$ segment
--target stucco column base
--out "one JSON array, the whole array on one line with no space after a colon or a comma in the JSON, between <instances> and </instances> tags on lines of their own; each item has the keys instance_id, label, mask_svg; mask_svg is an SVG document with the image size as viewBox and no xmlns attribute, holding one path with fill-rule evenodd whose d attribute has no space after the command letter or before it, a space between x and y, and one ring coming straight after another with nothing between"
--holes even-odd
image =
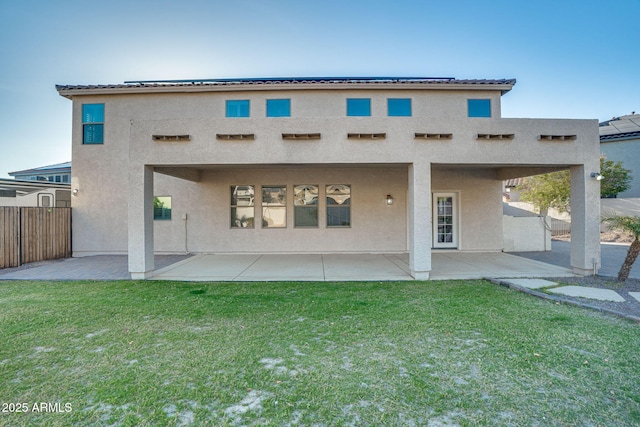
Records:
<instances>
[{"instance_id":1,"label":"stucco column base","mask_svg":"<svg viewBox=\"0 0 640 427\"><path fill-rule=\"evenodd\" d=\"M152 166L130 166L129 173L128 226L128 261L129 271L134 279L139 278L143 279L149 277L154 269L154 234L153 205L154 171Z\"/></svg>"},{"instance_id":2,"label":"stucco column base","mask_svg":"<svg viewBox=\"0 0 640 427\"><path fill-rule=\"evenodd\" d=\"M134 280L143 280L151 278L153 275L153 271L149 271L145 272L131 272L131 279Z\"/></svg>"},{"instance_id":3,"label":"stucco column base","mask_svg":"<svg viewBox=\"0 0 640 427\"><path fill-rule=\"evenodd\" d=\"M428 271L421 271L417 272L413 271L411 273L412 277L416 280L429 280L430 276L430 272Z\"/></svg>"},{"instance_id":4,"label":"stucco column base","mask_svg":"<svg viewBox=\"0 0 640 427\"><path fill-rule=\"evenodd\" d=\"M594 270L592 269L584 269L575 267L574 266L572 270L574 274L575 274L583 276L590 276L594 275Z\"/></svg>"}]
</instances>

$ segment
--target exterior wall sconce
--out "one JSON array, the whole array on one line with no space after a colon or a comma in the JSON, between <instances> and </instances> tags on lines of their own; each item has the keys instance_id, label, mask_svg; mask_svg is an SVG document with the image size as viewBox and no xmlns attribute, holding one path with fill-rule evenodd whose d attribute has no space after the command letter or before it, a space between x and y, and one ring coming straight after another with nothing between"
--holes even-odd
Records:
<instances>
[{"instance_id":1,"label":"exterior wall sconce","mask_svg":"<svg viewBox=\"0 0 640 427\"><path fill-rule=\"evenodd\" d=\"M392 205L394 201L393 197L391 195L387 195L386 198L386 204L388 205Z\"/></svg>"},{"instance_id":2,"label":"exterior wall sconce","mask_svg":"<svg viewBox=\"0 0 640 427\"><path fill-rule=\"evenodd\" d=\"M600 174L601 173L596 172L592 172L590 175L591 177L597 179L595 180L600 181L605 177Z\"/></svg>"},{"instance_id":3,"label":"exterior wall sconce","mask_svg":"<svg viewBox=\"0 0 640 427\"><path fill-rule=\"evenodd\" d=\"M78 196L77 195L79 191L79 189L78 188L74 188L72 191L72 195L74 196Z\"/></svg>"}]
</instances>

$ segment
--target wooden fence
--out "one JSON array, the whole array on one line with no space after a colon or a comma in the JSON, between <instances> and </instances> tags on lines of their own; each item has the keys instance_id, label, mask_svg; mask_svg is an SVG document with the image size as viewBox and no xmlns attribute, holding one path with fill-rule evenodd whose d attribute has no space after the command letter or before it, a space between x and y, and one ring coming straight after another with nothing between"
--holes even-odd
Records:
<instances>
[{"instance_id":1,"label":"wooden fence","mask_svg":"<svg viewBox=\"0 0 640 427\"><path fill-rule=\"evenodd\" d=\"M67 257L71 256L71 208L12 207L0 207L0 268L16 267L26 263Z\"/></svg>"}]
</instances>

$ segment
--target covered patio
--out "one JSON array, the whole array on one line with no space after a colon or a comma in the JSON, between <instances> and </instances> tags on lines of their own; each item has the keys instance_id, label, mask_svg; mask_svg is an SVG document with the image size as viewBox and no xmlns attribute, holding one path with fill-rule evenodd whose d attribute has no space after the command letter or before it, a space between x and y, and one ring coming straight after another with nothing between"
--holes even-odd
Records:
<instances>
[{"instance_id":1,"label":"covered patio","mask_svg":"<svg viewBox=\"0 0 640 427\"><path fill-rule=\"evenodd\" d=\"M219 281L363 281L414 280L409 272L409 254L213 254L200 254L155 271L150 280ZM504 253L470 252L433 252L432 257L433 268L429 280L541 277L566 277L574 275L570 269Z\"/></svg>"}]
</instances>

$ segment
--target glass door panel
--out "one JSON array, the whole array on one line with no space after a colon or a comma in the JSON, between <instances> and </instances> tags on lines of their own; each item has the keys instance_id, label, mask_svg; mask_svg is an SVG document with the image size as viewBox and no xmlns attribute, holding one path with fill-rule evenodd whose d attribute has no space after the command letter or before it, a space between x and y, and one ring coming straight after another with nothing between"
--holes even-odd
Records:
<instances>
[{"instance_id":1,"label":"glass door panel","mask_svg":"<svg viewBox=\"0 0 640 427\"><path fill-rule=\"evenodd\" d=\"M457 248L457 227L456 194L452 193L433 193L433 248Z\"/></svg>"}]
</instances>

